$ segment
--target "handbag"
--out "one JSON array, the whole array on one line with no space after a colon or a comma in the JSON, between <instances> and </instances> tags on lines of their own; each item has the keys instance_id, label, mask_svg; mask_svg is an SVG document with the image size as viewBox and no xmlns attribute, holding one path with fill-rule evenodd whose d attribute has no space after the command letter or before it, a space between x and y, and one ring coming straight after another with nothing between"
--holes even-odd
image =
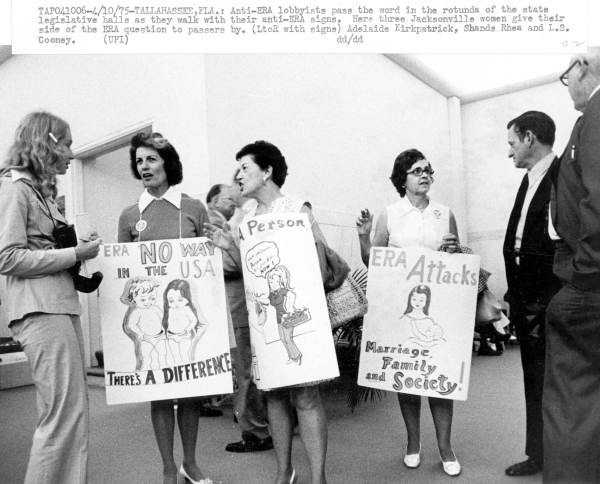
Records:
<instances>
[{"instance_id":1,"label":"handbag","mask_svg":"<svg viewBox=\"0 0 600 484\"><path fill-rule=\"evenodd\" d=\"M343 258L327 245L327 243L317 239L315 243L324 289L326 293L341 286L350 271L350 268Z\"/></svg>"},{"instance_id":2,"label":"handbag","mask_svg":"<svg viewBox=\"0 0 600 484\"><path fill-rule=\"evenodd\" d=\"M326 298L332 329L336 329L346 323L357 318L363 317L367 313L368 307L368 303L366 295L367 272L363 269L358 269L348 274L346 278L338 288L326 293Z\"/></svg>"},{"instance_id":3,"label":"handbag","mask_svg":"<svg viewBox=\"0 0 600 484\"><path fill-rule=\"evenodd\" d=\"M318 239L316 246L332 329L336 329L347 322L365 315L368 308L366 294L367 271L359 268L350 274L350 268L343 258L325 243Z\"/></svg>"},{"instance_id":4,"label":"handbag","mask_svg":"<svg viewBox=\"0 0 600 484\"><path fill-rule=\"evenodd\" d=\"M306 308L297 310L292 313L287 314L283 315L281 325L287 328L292 328L309 321L311 318L310 311Z\"/></svg>"},{"instance_id":5,"label":"handbag","mask_svg":"<svg viewBox=\"0 0 600 484\"><path fill-rule=\"evenodd\" d=\"M503 316L501 303L495 295L486 287L478 294L477 301L475 323L475 328L479 327L502 320Z\"/></svg>"}]
</instances>

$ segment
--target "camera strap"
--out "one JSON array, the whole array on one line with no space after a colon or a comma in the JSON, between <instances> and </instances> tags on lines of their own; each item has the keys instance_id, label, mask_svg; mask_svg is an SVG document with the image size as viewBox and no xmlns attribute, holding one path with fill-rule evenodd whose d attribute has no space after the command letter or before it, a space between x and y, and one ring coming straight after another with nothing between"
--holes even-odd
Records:
<instances>
[{"instance_id":1,"label":"camera strap","mask_svg":"<svg viewBox=\"0 0 600 484\"><path fill-rule=\"evenodd\" d=\"M56 230L57 225L55 219L52 215L51 209L46 200L33 184L31 181L25 178L21 178L16 181L21 181L30 187L33 191L38 199L42 202L45 207L47 212L46 214L51 220L53 224L53 230Z\"/></svg>"}]
</instances>

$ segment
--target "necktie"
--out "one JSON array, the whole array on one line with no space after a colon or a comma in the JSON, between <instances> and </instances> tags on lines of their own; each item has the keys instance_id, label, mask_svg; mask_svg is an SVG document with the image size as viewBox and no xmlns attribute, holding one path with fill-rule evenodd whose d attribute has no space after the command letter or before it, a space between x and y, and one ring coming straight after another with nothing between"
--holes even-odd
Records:
<instances>
[{"instance_id":1,"label":"necktie","mask_svg":"<svg viewBox=\"0 0 600 484\"><path fill-rule=\"evenodd\" d=\"M505 247L509 250L513 250L514 248L515 238L517 226L520 218L529 183L527 174L525 174L517 193L516 200L510 215L507 230Z\"/></svg>"},{"instance_id":2,"label":"necktie","mask_svg":"<svg viewBox=\"0 0 600 484\"><path fill-rule=\"evenodd\" d=\"M558 177L558 174L562 157L553 162L550 168L550 175L552 183L551 186L550 199L549 203L550 209L550 215L554 229L556 229L557 225L557 214L556 193L556 189Z\"/></svg>"}]
</instances>

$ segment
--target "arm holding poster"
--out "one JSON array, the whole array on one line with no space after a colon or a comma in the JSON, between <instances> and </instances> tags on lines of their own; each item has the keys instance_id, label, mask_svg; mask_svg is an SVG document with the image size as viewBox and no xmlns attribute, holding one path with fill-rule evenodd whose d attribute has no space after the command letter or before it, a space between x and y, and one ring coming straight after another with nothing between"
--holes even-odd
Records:
<instances>
[{"instance_id":1,"label":"arm holding poster","mask_svg":"<svg viewBox=\"0 0 600 484\"><path fill-rule=\"evenodd\" d=\"M327 446L325 415L316 381L338 377L337 363L315 247L315 240L325 240L305 201L282 195L280 189L287 177L287 162L277 147L265 141L258 141L242 148L235 156L241 166L237 178L244 197L256 200L257 205L243 220L240 226L240 245L250 320L252 343L256 352L255 380L259 388L279 390L265 392L269 415L280 417L271 419L271 426L279 438L274 440L277 462L277 482L292 482L295 474L290 465L293 430L289 427L292 405L300 409L305 417L300 420L301 436L312 435L314 440L304 442L314 476L325 477L325 462L323 451ZM215 245L225 247L232 242L215 229L212 233Z\"/></svg>"}]
</instances>

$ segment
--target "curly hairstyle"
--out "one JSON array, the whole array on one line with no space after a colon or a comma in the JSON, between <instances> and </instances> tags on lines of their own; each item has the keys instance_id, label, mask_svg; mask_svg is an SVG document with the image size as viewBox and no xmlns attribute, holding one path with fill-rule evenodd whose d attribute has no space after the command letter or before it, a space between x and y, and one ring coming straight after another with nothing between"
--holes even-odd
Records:
<instances>
[{"instance_id":1,"label":"curly hairstyle","mask_svg":"<svg viewBox=\"0 0 600 484\"><path fill-rule=\"evenodd\" d=\"M425 154L416 149L409 149L402 152L396 157L390 179L392 183L401 197L404 197L406 193L406 185L407 173L415 162L426 160Z\"/></svg>"},{"instance_id":2,"label":"curly hairstyle","mask_svg":"<svg viewBox=\"0 0 600 484\"><path fill-rule=\"evenodd\" d=\"M45 196L56 197L56 175L54 167L62 155L60 147L50 135L59 140L65 137L70 129L69 124L62 119L48 112L41 111L30 113L23 118L16 130L14 141L9 150L7 158L0 169L1 175L11 170L27 171L37 189Z\"/></svg>"},{"instance_id":3,"label":"curly hairstyle","mask_svg":"<svg viewBox=\"0 0 600 484\"><path fill-rule=\"evenodd\" d=\"M147 133L143 132L137 134L132 137L129 150L130 160L130 167L134 177L137 179L142 179L137 168L136 154L138 147L145 147L153 149L160 155L164 162L164 168L169 186L176 185L182 182L183 176L182 164L178 154L172 144L158 132Z\"/></svg>"},{"instance_id":4,"label":"curly hairstyle","mask_svg":"<svg viewBox=\"0 0 600 484\"><path fill-rule=\"evenodd\" d=\"M288 168L285 158L277 147L271 143L263 140L259 140L245 146L236 154L236 160L238 161L245 156L251 155L254 162L265 172L270 165L272 168L272 180L279 188L283 185L287 176Z\"/></svg>"}]
</instances>

